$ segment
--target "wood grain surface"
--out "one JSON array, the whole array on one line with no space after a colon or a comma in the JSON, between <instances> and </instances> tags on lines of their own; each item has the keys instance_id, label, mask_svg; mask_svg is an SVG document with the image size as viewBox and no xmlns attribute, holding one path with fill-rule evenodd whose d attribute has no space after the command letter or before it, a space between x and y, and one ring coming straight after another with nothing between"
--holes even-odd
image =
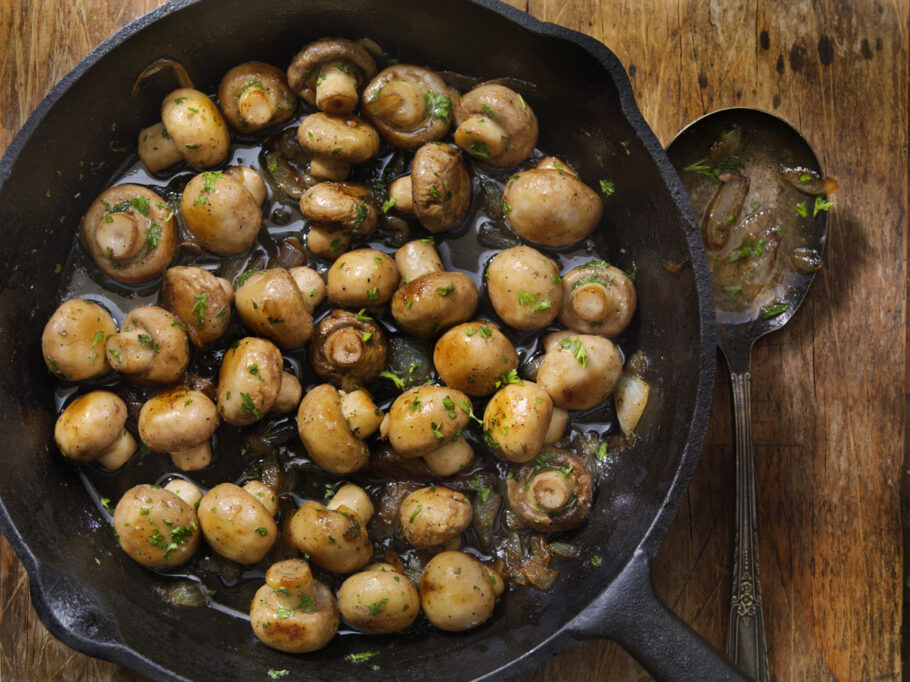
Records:
<instances>
[{"instance_id":1,"label":"wood grain surface","mask_svg":"<svg viewBox=\"0 0 910 682\"><path fill-rule=\"evenodd\" d=\"M906 310L907 285L908 0L773 0L535 0L511 3L537 17L587 33L609 45L627 68L642 112L664 145L688 122L714 109L748 105L774 112L792 123L812 143L826 171L841 183L830 219L825 265L801 310L785 329L758 342L753 353L752 376L761 573L772 676L782 680L899 679L902 582L899 488L904 450L904 395L908 382ZM725 368L721 359L707 443L689 492L658 556L654 577L657 589L679 616L721 649L724 642L730 591L733 528L733 462L730 395ZM0 151L4 148L49 88L95 46L120 27L159 4L154 0L0 0ZM130 680L143 678L119 666L73 652L47 634L30 606L26 575L5 539L0 538L0 680ZM554 659L527 680L648 679L647 675L623 650L608 642L588 642Z\"/></svg>"}]
</instances>

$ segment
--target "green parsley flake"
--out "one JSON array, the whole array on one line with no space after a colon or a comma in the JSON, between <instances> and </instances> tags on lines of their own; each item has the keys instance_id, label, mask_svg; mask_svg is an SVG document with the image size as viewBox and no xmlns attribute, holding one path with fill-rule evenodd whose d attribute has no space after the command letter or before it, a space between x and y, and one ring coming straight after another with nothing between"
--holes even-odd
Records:
<instances>
[{"instance_id":1,"label":"green parsley flake","mask_svg":"<svg viewBox=\"0 0 910 682\"><path fill-rule=\"evenodd\" d=\"M364 662L368 660L377 654L378 652L366 651L364 652L356 653L352 653L345 656L345 660L352 663L359 663Z\"/></svg>"},{"instance_id":2,"label":"green parsley flake","mask_svg":"<svg viewBox=\"0 0 910 682\"><path fill-rule=\"evenodd\" d=\"M797 203L795 208L798 215L802 217L808 217L808 211L805 202Z\"/></svg>"},{"instance_id":3,"label":"green parsley flake","mask_svg":"<svg viewBox=\"0 0 910 682\"><path fill-rule=\"evenodd\" d=\"M147 230L146 241L146 245L149 250L154 250L158 246L161 235L161 227L157 222L152 222Z\"/></svg>"},{"instance_id":4,"label":"green parsley flake","mask_svg":"<svg viewBox=\"0 0 910 682\"><path fill-rule=\"evenodd\" d=\"M447 95L429 92L425 92L425 112L430 114L438 120L445 122L449 121L452 111L452 104L451 100Z\"/></svg>"},{"instance_id":5,"label":"green parsley flake","mask_svg":"<svg viewBox=\"0 0 910 682\"><path fill-rule=\"evenodd\" d=\"M208 297L207 292L194 297L194 304L191 310L191 312L194 316L197 328L202 328L204 324L204 320L207 310L207 301Z\"/></svg>"},{"instance_id":6,"label":"green parsley flake","mask_svg":"<svg viewBox=\"0 0 910 682\"><path fill-rule=\"evenodd\" d=\"M595 555L591 557L590 561L591 565L595 567L599 567L603 565L603 561L602 557L598 555Z\"/></svg>"},{"instance_id":7,"label":"green parsley flake","mask_svg":"<svg viewBox=\"0 0 910 682\"><path fill-rule=\"evenodd\" d=\"M443 287L439 287L435 290L439 296L447 296L455 290L455 286L453 282L449 282L448 286Z\"/></svg>"},{"instance_id":8,"label":"green parsley flake","mask_svg":"<svg viewBox=\"0 0 910 682\"><path fill-rule=\"evenodd\" d=\"M263 416L257 407L256 407L248 393L240 392L241 400L241 407L242 411L252 414L257 420Z\"/></svg>"},{"instance_id":9,"label":"green parsley flake","mask_svg":"<svg viewBox=\"0 0 910 682\"><path fill-rule=\"evenodd\" d=\"M601 193L607 198L611 197L615 192L615 187L613 182L602 179L599 181Z\"/></svg>"},{"instance_id":10,"label":"green parsley flake","mask_svg":"<svg viewBox=\"0 0 910 682\"><path fill-rule=\"evenodd\" d=\"M560 344L560 349L564 349L570 351L582 367L586 367L587 363L587 352L585 347L577 336L573 338L565 338Z\"/></svg>"},{"instance_id":11,"label":"green parsley flake","mask_svg":"<svg viewBox=\"0 0 910 682\"><path fill-rule=\"evenodd\" d=\"M472 155L482 159L487 159L491 158L491 154L486 144L482 141L477 140L477 141L472 142L468 150Z\"/></svg>"},{"instance_id":12,"label":"green parsley flake","mask_svg":"<svg viewBox=\"0 0 910 682\"><path fill-rule=\"evenodd\" d=\"M387 213L396 205L397 201L397 197L391 197L382 204L382 209L383 213Z\"/></svg>"},{"instance_id":13,"label":"green parsley flake","mask_svg":"<svg viewBox=\"0 0 910 682\"><path fill-rule=\"evenodd\" d=\"M371 604L368 604L367 607L371 616L375 616L384 611L389 601L389 597L385 597Z\"/></svg>"},{"instance_id":14,"label":"green parsley flake","mask_svg":"<svg viewBox=\"0 0 910 682\"><path fill-rule=\"evenodd\" d=\"M819 212L827 211L833 206L833 202L827 201L821 197L816 197L813 210L813 217L817 216Z\"/></svg>"},{"instance_id":15,"label":"green parsley flake","mask_svg":"<svg viewBox=\"0 0 910 682\"><path fill-rule=\"evenodd\" d=\"M789 306L785 303L777 303L760 307L760 315L761 319L766 320L779 316L787 310Z\"/></svg>"}]
</instances>

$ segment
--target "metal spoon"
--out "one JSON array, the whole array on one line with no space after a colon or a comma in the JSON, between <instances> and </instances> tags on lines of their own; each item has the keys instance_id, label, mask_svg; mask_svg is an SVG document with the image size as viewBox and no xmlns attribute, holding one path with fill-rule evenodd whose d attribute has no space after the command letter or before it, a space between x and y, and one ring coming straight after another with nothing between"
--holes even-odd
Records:
<instances>
[{"instance_id":1,"label":"metal spoon","mask_svg":"<svg viewBox=\"0 0 910 682\"><path fill-rule=\"evenodd\" d=\"M837 184L823 178L811 148L791 126L775 116L751 109L736 108L719 111L699 119L680 132L667 151L688 192L701 225L714 285L718 344L728 363L732 385L736 447L736 528L732 595L726 654L745 672L760 682L769 679L767 653L759 579L750 395L750 353L756 339L787 324L802 302L820 264L826 236L827 211L830 206L823 195L834 191ZM785 180L782 168L790 169ZM820 196L804 191L822 191Z\"/></svg>"}]
</instances>

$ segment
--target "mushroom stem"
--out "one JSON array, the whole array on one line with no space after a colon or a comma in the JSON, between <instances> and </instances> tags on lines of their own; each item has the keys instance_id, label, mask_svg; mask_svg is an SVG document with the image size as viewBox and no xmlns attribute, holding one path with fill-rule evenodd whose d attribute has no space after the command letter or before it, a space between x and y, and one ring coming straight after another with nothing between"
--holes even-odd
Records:
<instances>
[{"instance_id":1,"label":"mushroom stem","mask_svg":"<svg viewBox=\"0 0 910 682\"><path fill-rule=\"evenodd\" d=\"M348 368L355 366L362 359L365 350L363 340L359 332L353 329L347 328L338 331L330 335L327 340L325 353L332 363L339 367Z\"/></svg>"},{"instance_id":2,"label":"mushroom stem","mask_svg":"<svg viewBox=\"0 0 910 682\"><path fill-rule=\"evenodd\" d=\"M171 458L175 467L182 471L195 471L206 467L211 463L212 453L210 442L207 440L202 443L194 447L179 451L170 453Z\"/></svg>"},{"instance_id":3,"label":"mushroom stem","mask_svg":"<svg viewBox=\"0 0 910 682\"><path fill-rule=\"evenodd\" d=\"M328 113L341 115L349 113L355 109L358 103L357 80L350 72L350 67L343 61L329 62L323 67L317 80L316 95L316 105L319 109Z\"/></svg>"},{"instance_id":4,"label":"mushroom stem","mask_svg":"<svg viewBox=\"0 0 910 682\"><path fill-rule=\"evenodd\" d=\"M467 118L457 129L454 135L456 144L460 147L481 158L487 158L499 156L505 148L508 137L503 127L489 117L475 114Z\"/></svg>"},{"instance_id":5,"label":"mushroom stem","mask_svg":"<svg viewBox=\"0 0 910 682\"><path fill-rule=\"evenodd\" d=\"M378 429L384 417L383 413L377 409L369 393L362 389L344 394L341 399L341 409L354 435L361 440L366 439Z\"/></svg>"},{"instance_id":6,"label":"mushroom stem","mask_svg":"<svg viewBox=\"0 0 910 682\"><path fill-rule=\"evenodd\" d=\"M425 106L423 94L417 89L413 83L406 81L391 81L382 88L376 101L370 103L370 111L374 116L383 118L391 125L405 128L410 127L423 118Z\"/></svg>"},{"instance_id":7,"label":"mushroom stem","mask_svg":"<svg viewBox=\"0 0 910 682\"><path fill-rule=\"evenodd\" d=\"M351 164L328 156L314 155L310 164L310 174L315 177L329 180L342 181L346 179L350 172Z\"/></svg>"},{"instance_id":8,"label":"mushroom stem","mask_svg":"<svg viewBox=\"0 0 910 682\"><path fill-rule=\"evenodd\" d=\"M313 223L307 237L307 247L316 256L333 261L348 249L352 238L351 233L346 233L325 224Z\"/></svg>"},{"instance_id":9,"label":"mushroom stem","mask_svg":"<svg viewBox=\"0 0 910 682\"><path fill-rule=\"evenodd\" d=\"M110 364L117 370L127 374L139 374L151 366L154 361L155 351L153 346L154 340L150 333L143 327L134 326L128 330L113 335L107 340L106 351Z\"/></svg>"},{"instance_id":10,"label":"mushroom stem","mask_svg":"<svg viewBox=\"0 0 910 682\"><path fill-rule=\"evenodd\" d=\"M139 254L144 246L144 240L140 238L140 230L137 220L127 212L116 212L105 216L97 225L94 235L95 240L105 255L112 259L120 260L130 258Z\"/></svg>"},{"instance_id":11,"label":"mushroom stem","mask_svg":"<svg viewBox=\"0 0 910 682\"><path fill-rule=\"evenodd\" d=\"M96 461L107 469L112 471L120 469L130 458L136 450L136 441L132 436L125 428L119 438L100 455L97 457Z\"/></svg>"},{"instance_id":12,"label":"mushroom stem","mask_svg":"<svg viewBox=\"0 0 910 682\"><path fill-rule=\"evenodd\" d=\"M298 560L276 562L266 572L265 578L267 585L281 594L286 591L287 595L294 597L295 605L298 601L297 596L308 595L315 599L316 591L311 569L307 563Z\"/></svg>"},{"instance_id":13,"label":"mushroom stem","mask_svg":"<svg viewBox=\"0 0 910 682\"><path fill-rule=\"evenodd\" d=\"M408 175L396 179L389 185L388 189L389 197L394 200L394 208L403 214L413 215L414 211L413 204L412 176Z\"/></svg>"},{"instance_id":14,"label":"mushroom stem","mask_svg":"<svg viewBox=\"0 0 910 682\"><path fill-rule=\"evenodd\" d=\"M574 480L556 471L550 470L533 475L529 481L529 493L533 497L532 502L544 510L552 511L563 507L570 499L574 491Z\"/></svg>"},{"instance_id":15,"label":"mushroom stem","mask_svg":"<svg viewBox=\"0 0 910 682\"><path fill-rule=\"evenodd\" d=\"M438 253L432 241L416 240L405 244L396 251L395 260L404 283L410 282L427 273L443 271L443 267Z\"/></svg>"},{"instance_id":16,"label":"mushroom stem","mask_svg":"<svg viewBox=\"0 0 910 682\"><path fill-rule=\"evenodd\" d=\"M260 86L248 86L239 96L238 107L242 119L252 126L260 127L265 125L270 121L277 111L277 103L274 96L267 90Z\"/></svg>"},{"instance_id":17,"label":"mushroom stem","mask_svg":"<svg viewBox=\"0 0 910 682\"><path fill-rule=\"evenodd\" d=\"M619 303L612 287L608 288L602 284L595 282L579 286L571 294L571 305L576 314L584 320L592 323L601 321L608 315L610 310L616 308Z\"/></svg>"}]
</instances>

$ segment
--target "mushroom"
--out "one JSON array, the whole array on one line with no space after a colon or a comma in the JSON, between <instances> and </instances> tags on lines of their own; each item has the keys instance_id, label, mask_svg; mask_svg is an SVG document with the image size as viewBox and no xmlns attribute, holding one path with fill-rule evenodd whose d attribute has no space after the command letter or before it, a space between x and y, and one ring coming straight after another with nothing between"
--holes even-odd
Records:
<instances>
[{"instance_id":1,"label":"mushroom","mask_svg":"<svg viewBox=\"0 0 910 682\"><path fill-rule=\"evenodd\" d=\"M185 161L191 166L201 169L211 168L220 164L227 158L230 147L230 138L228 128L217 106L203 92L190 88L179 88L165 97L161 110L161 119L170 138Z\"/></svg>"},{"instance_id":2,"label":"mushroom","mask_svg":"<svg viewBox=\"0 0 910 682\"><path fill-rule=\"evenodd\" d=\"M327 292L329 300L337 305L358 308L363 308L383 305L390 300L399 283L399 274L397 266L393 258L383 252L369 248L352 250L339 257L329 270L327 278Z\"/></svg>"},{"instance_id":3,"label":"mushroom","mask_svg":"<svg viewBox=\"0 0 910 682\"><path fill-rule=\"evenodd\" d=\"M546 353L538 368L537 381L548 393L556 406L570 410L579 410L591 408L605 400L611 393L622 373L622 356L612 341L603 337L590 335L577 335L573 332L558 332L548 336L545 340Z\"/></svg>"},{"instance_id":4,"label":"mushroom","mask_svg":"<svg viewBox=\"0 0 910 682\"><path fill-rule=\"evenodd\" d=\"M104 191L90 206L79 226L80 241L101 271L118 282L132 284L147 282L162 274L174 256L177 243L177 229L172 210L158 194L139 185L123 184Z\"/></svg>"},{"instance_id":5,"label":"mushroom","mask_svg":"<svg viewBox=\"0 0 910 682\"><path fill-rule=\"evenodd\" d=\"M401 503L399 521L403 537L416 548L427 548L442 545L461 533L470 525L473 517L471 503L462 493L440 486L434 486L418 489L408 495Z\"/></svg>"},{"instance_id":6,"label":"mushroom","mask_svg":"<svg viewBox=\"0 0 910 682\"><path fill-rule=\"evenodd\" d=\"M47 367L54 375L63 380L76 381L102 376L109 373L111 369L104 352L107 339L117 331L115 323L109 312L96 303L82 299L69 299L60 305L45 325L41 339L42 353Z\"/></svg>"},{"instance_id":7,"label":"mushroom","mask_svg":"<svg viewBox=\"0 0 910 682\"><path fill-rule=\"evenodd\" d=\"M306 552L312 562L330 572L341 574L352 573L368 564L372 555L372 546L364 522L354 513L345 509L329 509L317 502L307 501L302 504L290 519L287 527L292 541L299 551Z\"/></svg>"},{"instance_id":8,"label":"mushroom","mask_svg":"<svg viewBox=\"0 0 910 682\"><path fill-rule=\"evenodd\" d=\"M323 648L335 635L339 626L339 612L335 597L326 585L312 577L311 569L307 563L298 559L287 559L271 565L265 575L265 584L257 590L250 605L250 623L257 638L271 648L290 653L307 653Z\"/></svg>"},{"instance_id":9,"label":"mushroom","mask_svg":"<svg viewBox=\"0 0 910 682\"><path fill-rule=\"evenodd\" d=\"M594 488L592 478L582 458L576 454L563 449L555 449L537 456L533 461L511 467L507 482L508 496L511 509L528 527L540 532L555 532L569 530L581 524L588 515L592 502Z\"/></svg>"},{"instance_id":10,"label":"mushroom","mask_svg":"<svg viewBox=\"0 0 910 682\"><path fill-rule=\"evenodd\" d=\"M377 74L364 90L361 97L364 115L387 141L399 148L413 150L428 142L442 139L450 129L452 114L452 92L440 76L430 69L406 64L398 64L389 67Z\"/></svg>"},{"instance_id":11,"label":"mushroom","mask_svg":"<svg viewBox=\"0 0 910 682\"><path fill-rule=\"evenodd\" d=\"M494 610L496 597L501 593L502 579L497 572L486 567L473 557L461 551L447 551L438 554L426 565L419 584L422 608L430 623L441 630L457 632L472 629L487 621Z\"/></svg>"},{"instance_id":12,"label":"mushroom","mask_svg":"<svg viewBox=\"0 0 910 682\"><path fill-rule=\"evenodd\" d=\"M423 456L423 460L434 475L442 477L451 476L465 470L474 458L474 451L470 444L464 437L454 442L449 443L430 453Z\"/></svg>"},{"instance_id":13,"label":"mushroom","mask_svg":"<svg viewBox=\"0 0 910 682\"><path fill-rule=\"evenodd\" d=\"M336 226L313 223L306 237L306 246L313 255L326 260L333 261L349 248L353 235Z\"/></svg>"},{"instance_id":14,"label":"mushroom","mask_svg":"<svg viewBox=\"0 0 910 682\"><path fill-rule=\"evenodd\" d=\"M220 107L228 124L240 133L253 133L268 127L276 125L290 118L296 107L296 97L288 85L285 73L279 69L266 63L253 61L236 66L227 72L219 85L218 96Z\"/></svg>"},{"instance_id":15,"label":"mushroom","mask_svg":"<svg viewBox=\"0 0 910 682\"><path fill-rule=\"evenodd\" d=\"M534 243L553 247L562 246L580 241L593 232L603 215L603 204L596 192L581 181L575 171L567 165L549 157L541 160L535 169L528 170L511 177L504 190L502 202L509 225L519 236Z\"/></svg>"},{"instance_id":16,"label":"mushroom","mask_svg":"<svg viewBox=\"0 0 910 682\"><path fill-rule=\"evenodd\" d=\"M200 536L193 508L173 492L156 486L141 484L127 490L118 502L113 512L113 528L119 545L132 559L145 566L161 569L177 566L189 560L200 544Z\"/></svg>"},{"instance_id":17,"label":"mushroom","mask_svg":"<svg viewBox=\"0 0 910 682\"><path fill-rule=\"evenodd\" d=\"M224 354L220 368L217 395L218 413L225 422L238 426L249 425L260 419L272 409L278 397L283 381L283 360L280 350L271 342L263 338L245 337L234 344Z\"/></svg>"},{"instance_id":18,"label":"mushroom","mask_svg":"<svg viewBox=\"0 0 910 682\"><path fill-rule=\"evenodd\" d=\"M492 450L511 462L525 462L535 457L543 446L552 416L553 402L543 387L531 382L518 379L515 383L510 383L504 386L491 398L485 410L483 420L484 438Z\"/></svg>"},{"instance_id":19,"label":"mushroom","mask_svg":"<svg viewBox=\"0 0 910 682\"><path fill-rule=\"evenodd\" d=\"M322 384L310 390L303 398L299 405L297 417L298 433L307 452L316 464L332 473L347 474L363 469L369 461L369 449L362 440L370 435L369 429L359 428L355 434L345 413L342 397L335 387L329 384Z\"/></svg>"},{"instance_id":20,"label":"mushroom","mask_svg":"<svg viewBox=\"0 0 910 682\"><path fill-rule=\"evenodd\" d=\"M293 59L288 69L288 81L291 88L307 102L323 111L338 115L349 114L358 106L360 88L376 74L376 66L374 60L362 46L347 39L326 37L311 43L301 50Z\"/></svg>"},{"instance_id":21,"label":"mushroom","mask_svg":"<svg viewBox=\"0 0 910 682\"><path fill-rule=\"evenodd\" d=\"M488 83L480 85L462 96L456 122L457 128L454 133L455 143L474 157L499 168L513 167L523 162L531 155L537 142L538 124L535 114L521 95L502 85Z\"/></svg>"},{"instance_id":22,"label":"mushroom","mask_svg":"<svg viewBox=\"0 0 910 682\"><path fill-rule=\"evenodd\" d=\"M434 233L444 232L460 224L466 217L471 202L471 179L462 155L457 149L439 142L424 144L415 152L410 175L395 180L389 187L389 195L394 206L403 213L414 214L425 228Z\"/></svg>"},{"instance_id":23,"label":"mushroom","mask_svg":"<svg viewBox=\"0 0 910 682\"><path fill-rule=\"evenodd\" d=\"M458 442L472 415L472 406L469 398L462 392L451 388L431 385L421 385L405 391L394 402L381 429L383 437L387 437L395 452L402 457L409 459L425 456L450 443Z\"/></svg>"},{"instance_id":24,"label":"mushroom","mask_svg":"<svg viewBox=\"0 0 910 682\"><path fill-rule=\"evenodd\" d=\"M303 296L308 312L312 315L320 303L325 299L327 290L325 282L320 274L312 268L305 266L300 266L289 269L289 272L297 285L299 290Z\"/></svg>"},{"instance_id":25,"label":"mushroom","mask_svg":"<svg viewBox=\"0 0 910 682\"><path fill-rule=\"evenodd\" d=\"M367 122L354 115L340 116L319 112L308 116L301 121L297 133L300 146L311 153L310 172L313 177L338 181L345 180L349 175L351 165L364 162L375 156L379 148L379 135Z\"/></svg>"},{"instance_id":26,"label":"mushroom","mask_svg":"<svg viewBox=\"0 0 910 682\"><path fill-rule=\"evenodd\" d=\"M317 325L309 347L310 364L317 376L346 391L372 383L385 366L387 354L387 343L380 326L362 311L357 314L342 310L334 310Z\"/></svg>"},{"instance_id":27,"label":"mushroom","mask_svg":"<svg viewBox=\"0 0 910 682\"><path fill-rule=\"evenodd\" d=\"M140 436L149 449L170 454L174 466L183 471L195 471L206 467L211 463L212 455L210 440L218 425L219 420L215 404L204 393L185 387L174 387L160 392L145 402L140 411L138 427Z\"/></svg>"},{"instance_id":28,"label":"mushroom","mask_svg":"<svg viewBox=\"0 0 910 682\"><path fill-rule=\"evenodd\" d=\"M183 326L173 314L158 306L141 306L131 311L124 320L120 332L112 335L107 340L106 349L107 359L111 366L122 373L133 383L141 385L168 385L178 381L189 363L189 343Z\"/></svg>"},{"instance_id":29,"label":"mushroom","mask_svg":"<svg viewBox=\"0 0 910 682\"><path fill-rule=\"evenodd\" d=\"M324 182L312 186L300 199L300 210L304 217L313 222L311 233L315 229L321 230L323 243L331 234L331 240L328 244L312 243L312 237L308 236L308 247L318 256L333 260L346 250L352 236L356 234L363 235L371 234L377 224L377 213L374 205L368 199L367 191L363 186L352 183Z\"/></svg>"},{"instance_id":30,"label":"mushroom","mask_svg":"<svg viewBox=\"0 0 910 682\"><path fill-rule=\"evenodd\" d=\"M522 331L543 329L552 323L561 308L563 297L563 286L557 265L538 251L528 246L517 246L500 252L492 259L487 269L486 280L490 300L497 314L509 326Z\"/></svg>"},{"instance_id":31,"label":"mushroom","mask_svg":"<svg viewBox=\"0 0 910 682\"><path fill-rule=\"evenodd\" d=\"M352 512L364 523L368 523L372 516L374 511L374 505L365 491L357 485L351 484L345 484L338 489L326 506L329 509L337 510L342 509Z\"/></svg>"},{"instance_id":32,"label":"mushroom","mask_svg":"<svg viewBox=\"0 0 910 682\"><path fill-rule=\"evenodd\" d=\"M500 384L502 375L507 375L518 368L518 355L510 340L494 324L484 321L475 321L456 326L445 333L437 342L434 349L433 360L436 370L446 384L471 396L483 396L492 394Z\"/></svg>"},{"instance_id":33,"label":"mushroom","mask_svg":"<svg viewBox=\"0 0 910 682\"><path fill-rule=\"evenodd\" d=\"M232 285L227 280L217 277L202 267L175 266L166 271L162 284L162 294L168 308L180 319L192 344L199 348L206 348L222 336L228 328L234 294Z\"/></svg>"},{"instance_id":34,"label":"mushroom","mask_svg":"<svg viewBox=\"0 0 910 682\"><path fill-rule=\"evenodd\" d=\"M274 489L257 480L250 480L242 486L242 489L254 497L265 507L268 512L274 516L277 512L278 508L278 500Z\"/></svg>"},{"instance_id":35,"label":"mushroom","mask_svg":"<svg viewBox=\"0 0 910 682\"><path fill-rule=\"evenodd\" d=\"M190 506L193 510L197 510L203 495L197 486L191 482L183 478L175 477L168 482L163 488L175 494Z\"/></svg>"},{"instance_id":36,"label":"mushroom","mask_svg":"<svg viewBox=\"0 0 910 682\"><path fill-rule=\"evenodd\" d=\"M283 370L281 377L281 382L278 394L269 411L273 413L289 413L296 410L301 400L302 394L302 387L298 378L293 374Z\"/></svg>"},{"instance_id":37,"label":"mushroom","mask_svg":"<svg viewBox=\"0 0 910 682\"><path fill-rule=\"evenodd\" d=\"M248 175L246 171L228 169L224 171L208 171L198 174L186 186L181 197L181 209L187 228L204 248L223 256L241 253L252 245L258 235L262 222L261 205L266 195L263 182L256 172L248 169L254 176Z\"/></svg>"},{"instance_id":38,"label":"mushroom","mask_svg":"<svg viewBox=\"0 0 910 682\"><path fill-rule=\"evenodd\" d=\"M559 316L562 323L568 328L582 333L613 337L619 335L629 324L636 308L636 293L634 284L623 271L602 261L593 261L572 269L565 275L563 304Z\"/></svg>"},{"instance_id":39,"label":"mushroom","mask_svg":"<svg viewBox=\"0 0 910 682\"><path fill-rule=\"evenodd\" d=\"M382 634L398 632L413 624L420 612L420 600L417 588L411 580L397 571L389 564L373 564L363 571L348 577L338 590L338 601L341 614L350 625L366 632Z\"/></svg>"},{"instance_id":40,"label":"mushroom","mask_svg":"<svg viewBox=\"0 0 910 682\"><path fill-rule=\"evenodd\" d=\"M294 279L287 270L279 267L255 272L245 278L235 292L235 303L238 314L245 327L255 334L272 340L280 347L285 349L299 346L309 340L313 333L313 319L307 304Z\"/></svg>"},{"instance_id":41,"label":"mushroom","mask_svg":"<svg viewBox=\"0 0 910 682\"><path fill-rule=\"evenodd\" d=\"M213 550L222 556L242 564L255 564L264 558L277 540L278 530L271 513L253 494L231 483L222 483L213 487L203 496L198 509L199 524L206 541Z\"/></svg>"},{"instance_id":42,"label":"mushroom","mask_svg":"<svg viewBox=\"0 0 910 682\"><path fill-rule=\"evenodd\" d=\"M64 456L78 463L97 462L110 470L118 470L136 451L136 441L124 427L129 412L124 401L118 396L107 391L93 391L78 397L65 408L55 423L54 437L58 447Z\"/></svg>"},{"instance_id":43,"label":"mushroom","mask_svg":"<svg viewBox=\"0 0 910 682\"><path fill-rule=\"evenodd\" d=\"M364 388L348 392L340 392L341 398L341 407L346 421L354 435L363 440L375 433L380 427L385 415L375 404L371 395Z\"/></svg>"},{"instance_id":44,"label":"mushroom","mask_svg":"<svg viewBox=\"0 0 910 682\"><path fill-rule=\"evenodd\" d=\"M392 313L399 326L405 331L418 336L429 338L455 325L470 319L476 309L478 297L477 289L471 278L461 272L443 272L436 249L431 245L421 242L422 246L416 246L410 241L396 252L396 259L404 284L397 289L392 299Z\"/></svg>"},{"instance_id":45,"label":"mushroom","mask_svg":"<svg viewBox=\"0 0 910 682\"><path fill-rule=\"evenodd\" d=\"M138 156L149 172L156 173L180 162L183 158L173 140L168 133L163 122L159 122L140 131L137 146Z\"/></svg>"}]
</instances>

